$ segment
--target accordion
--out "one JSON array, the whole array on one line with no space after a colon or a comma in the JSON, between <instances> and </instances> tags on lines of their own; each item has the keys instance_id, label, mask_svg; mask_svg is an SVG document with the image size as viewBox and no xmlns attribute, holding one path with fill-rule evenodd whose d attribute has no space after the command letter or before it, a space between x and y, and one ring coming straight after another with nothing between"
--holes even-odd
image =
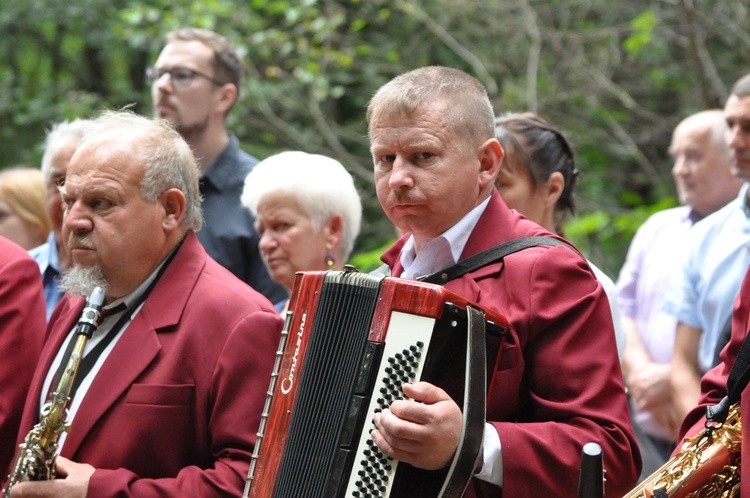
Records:
<instances>
[{"instance_id":1,"label":"accordion","mask_svg":"<svg viewBox=\"0 0 750 498\"><path fill-rule=\"evenodd\" d=\"M243 497L268 498L408 497L412 498L461 496L470 480L481 449L485 420L486 378L490 367L485 358L497 359L507 334L508 322L504 316L483 309L439 285L367 274L350 270L297 273L246 483ZM400 387L406 382L428 381L446 391L463 411L464 425L456 454L448 468L430 472L392 459L381 452L370 437L374 414L405 397Z\"/></svg>"}]
</instances>

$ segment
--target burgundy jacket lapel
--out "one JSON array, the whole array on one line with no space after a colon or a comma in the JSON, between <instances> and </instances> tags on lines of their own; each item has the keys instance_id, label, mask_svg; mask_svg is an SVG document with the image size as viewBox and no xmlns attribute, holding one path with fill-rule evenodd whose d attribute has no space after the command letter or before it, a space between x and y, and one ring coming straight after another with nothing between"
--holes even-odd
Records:
<instances>
[{"instance_id":1,"label":"burgundy jacket lapel","mask_svg":"<svg viewBox=\"0 0 750 498\"><path fill-rule=\"evenodd\" d=\"M189 295L183 289L194 287L199 274L205 263L205 253L193 232L190 232L179 251L150 295L139 312L118 341L93 382L82 402L65 442L62 454L68 457L73 456L87 435L106 411L123 396L140 375L151 363L161 350L161 346L158 334L160 330L172 328L178 324Z\"/></svg>"},{"instance_id":2,"label":"burgundy jacket lapel","mask_svg":"<svg viewBox=\"0 0 750 498\"><path fill-rule=\"evenodd\" d=\"M514 215L506 206L497 191L493 190L490 201L468 239L460 258L462 260L514 238L511 228L517 220ZM457 279L448 283L445 287L456 293L475 301L479 301L481 292L475 281L489 275L497 275L501 270L503 266L502 262L487 265L472 272L467 278Z\"/></svg>"},{"instance_id":3,"label":"burgundy jacket lapel","mask_svg":"<svg viewBox=\"0 0 750 498\"><path fill-rule=\"evenodd\" d=\"M406 234L400 238L381 255L381 260L391 268L391 276L397 277L401 275L403 268L400 262L400 254L403 247L410 235Z\"/></svg>"},{"instance_id":4,"label":"burgundy jacket lapel","mask_svg":"<svg viewBox=\"0 0 750 498\"><path fill-rule=\"evenodd\" d=\"M61 454L69 458L73 456L83 440L95 424L113 403L125 394L132 383L151 362L161 348L156 331L146 323L141 311L132 321L99 371L86 394L74 419Z\"/></svg>"}]
</instances>

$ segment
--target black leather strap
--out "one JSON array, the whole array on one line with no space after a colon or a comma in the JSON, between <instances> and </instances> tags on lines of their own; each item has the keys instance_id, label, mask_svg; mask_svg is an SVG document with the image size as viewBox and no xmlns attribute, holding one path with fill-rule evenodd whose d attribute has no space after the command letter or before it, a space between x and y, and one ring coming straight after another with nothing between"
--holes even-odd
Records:
<instances>
[{"instance_id":1,"label":"black leather strap","mask_svg":"<svg viewBox=\"0 0 750 498\"><path fill-rule=\"evenodd\" d=\"M732 314L731 312L728 318L717 339L714 351L714 355L712 365L712 368L721 363L721 359L720 354L724 347L728 344L731 337Z\"/></svg>"},{"instance_id":2,"label":"black leather strap","mask_svg":"<svg viewBox=\"0 0 750 498\"><path fill-rule=\"evenodd\" d=\"M559 239L547 236L532 236L511 240L488 249L463 260L450 267L431 274L420 277L416 280L442 285L452 280L483 267L501 260L508 255L530 247L541 245L563 245L575 250L570 244Z\"/></svg>"},{"instance_id":3,"label":"black leather strap","mask_svg":"<svg viewBox=\"0 0 750 498\"><path fill-rule=\"evenodd\" d=\"M729 374L727 381L727 395L716 405L707 407L707 420L711 422L723 423L728 415L730 407L734 404L739 401L742 392L748 384L750 380L750 331L748 331Z\"/></svg>"},{"instance_id":4,"label":"black leather strap","mask_svg":"<svg viewBox=\"0 0 750 498\"><path fill-rule=\"evenodd\" d=\"M475 400L484 400L486 396L486 361L485 324L484 313L470 305L467 305L467 319L468 323L466 357L466 367L465 389L462 409L464 424L458 447L450 468L448 472L448 477L437 498L461 498L474 474L478 459L482 458L483 448L484 429L486 421L486 404Z\"/></svg>"}]
</instances>

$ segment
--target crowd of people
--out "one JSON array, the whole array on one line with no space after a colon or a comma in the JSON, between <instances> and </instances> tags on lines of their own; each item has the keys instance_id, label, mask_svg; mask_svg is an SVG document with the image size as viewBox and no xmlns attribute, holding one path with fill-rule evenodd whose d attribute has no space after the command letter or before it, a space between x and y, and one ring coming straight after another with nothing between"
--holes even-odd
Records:
<instances>
[{"instance_id":1,"label":"crowd of people","mask_svg":"<svg viewBox=\"0 0 750 498\"><path fill-rule=\"evenodd\" d=\"M187 27L170 32L154 66L148 70L154 118L119 110L56 124L46 133L41 168L17 168L0 173L0 342L10 354L0 373L0 481L7 486L23 438L44 418L44 407L68 380L67 429L53 442L55 480L14 480L7 497L241 497L256 441L297 272L342 270L352 254L362 221L360 195L346 166L331 158L302 151L285 151L260 161L243 151L225 123L243 85L243 60L223 35ZM670 458L684 439L705 427L706 408L728 396L744 407L750 398L728 390L727 380L747 334L750 314L750 244L750 74L736 82L724 107L689 115L675 127L670 150L680 207L656 213L639 228L615 283L564 238L564 221L575 213L575 191L580 175L571 143L558 126L531 112L496 115L485 88L467 72L433 65L401 74L378 89L367 105L366 115L376 195L400 237L383 253L381 273L410 280L437 274L512 241L534 237L534 244L442 282L448 290L509 319L506 345L487 359L486 421L479 459L463 497L577 497L582 447L593 441L602 448L607 496L621 497ZM405 397L374 415L371 438L380 451L406 465L433 471L449 468L461 440L462 409L441 386L417 380L402 387ZM101 287L105 299L93 333L80 340L82 314L89 296ZM750 496L749 476L742 493Z\"/></svg>"},{"instance_id":2,"label":"crowd of people","mask_svg":"<svg viewBox=\"0 0 750 498\"><path fill-rule=\"evenodd\" d=\"M617 282L623 322L627 337L622 366L630 396L636 433L644 462L643 476L650 475L668 459L677 443L677 431L684 415L678 407L678 398L683 394L693 396L692 404L697 398L695 386L682 394L672 387L672 362L675 350L675 335L679 319L662 308L671 277L678 272L687 247L688 232L695 223L726 205L738 195L742 182L732 172L733 154L726 140L727 125L722 110L707 110L688 116L675 127L670 147L674 163L672 172L681 206L660 211L650 217L640 226L631 243Z\"/></svg>"}]
</instances>

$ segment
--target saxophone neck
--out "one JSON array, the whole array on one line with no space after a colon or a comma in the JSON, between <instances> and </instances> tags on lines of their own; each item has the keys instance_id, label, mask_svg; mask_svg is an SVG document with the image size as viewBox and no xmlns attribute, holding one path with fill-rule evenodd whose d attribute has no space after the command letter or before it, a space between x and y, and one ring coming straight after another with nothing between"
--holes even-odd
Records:
<instances>
[{"instance_id":1,"label":"saxophone neck","mask_svg":"<svg viewBox=\"0 0 750 498\"><path fill-rule=\"evenodd\" d=\"M101 312L103 307L105 294L103 288L97 286L92 292L78 320L72 349L65 356L61 361L65 362L65 366L54 389L52 397L49 402L54 406L62 403L67 404L74 385L76 376L88 341L103 319Z\"/></svg>"},{"instance_id":2,"label":"saxophone neck","mask_svg":"<svg viewBox=\"0 0 750 498\"><path fill-rule=\"evenodd\" d=\"M74 339L75 343L66 364L62 374L53 392L49 403L62 402L67 402L73 387L86 345L89 338L86 334L77 334Z\"/></svg>"}]
</instances>

